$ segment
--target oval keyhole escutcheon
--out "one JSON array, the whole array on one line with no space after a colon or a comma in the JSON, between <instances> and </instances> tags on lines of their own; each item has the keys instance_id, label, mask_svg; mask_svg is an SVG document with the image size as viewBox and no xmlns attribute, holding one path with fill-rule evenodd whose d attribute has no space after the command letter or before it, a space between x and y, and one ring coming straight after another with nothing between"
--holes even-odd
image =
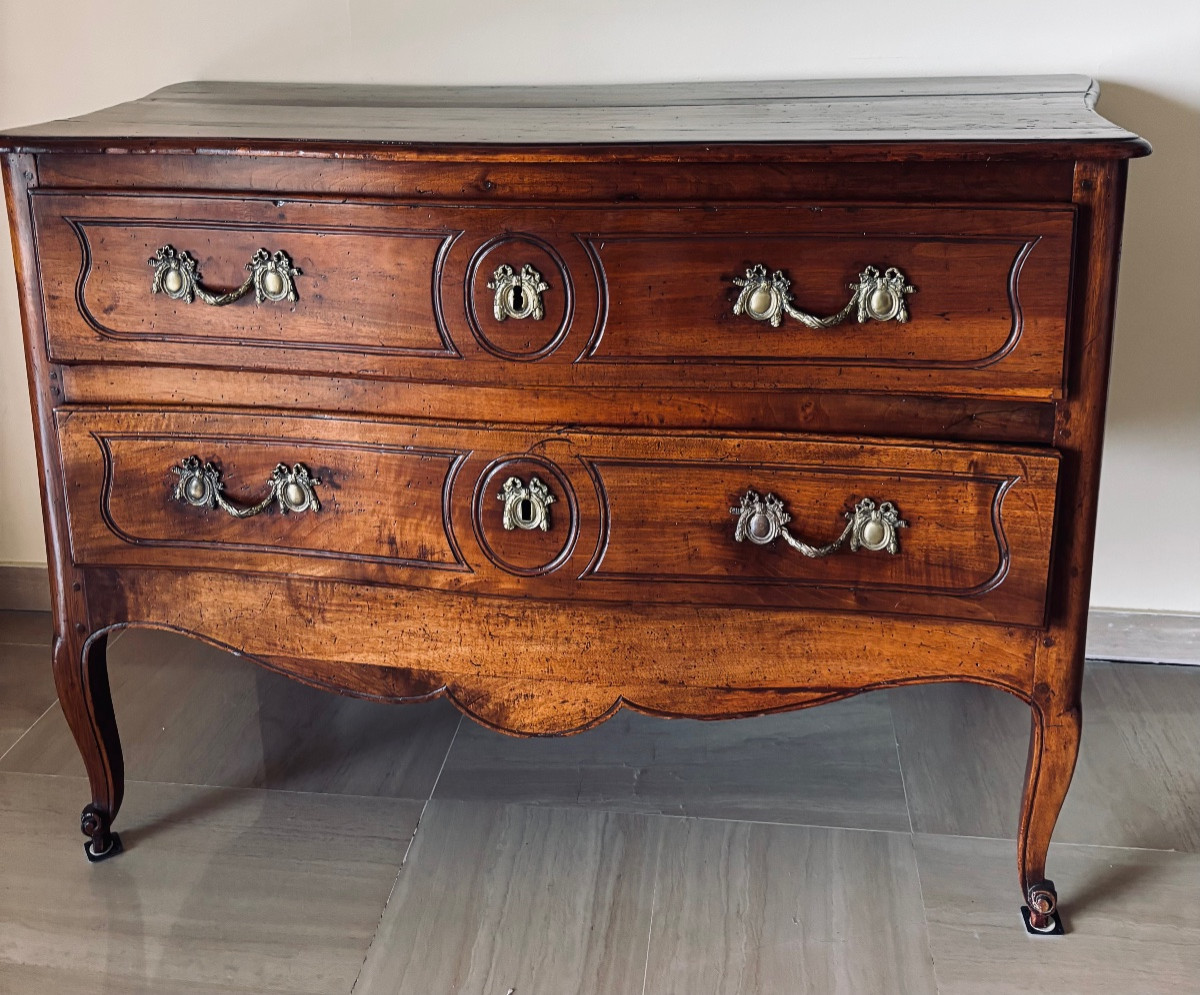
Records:
<instances>
[{"instance_id":1,"label":"oval keyhole escutcheon","mask_svg":"<svg viewBox=\"0 0 1200 995\"><path fill-rule=\"evenodd\" d=\"M527 263L518 271L506 263L495 270L486 287L495 292L493 312L496 322L502 322L509 319L542 321L545 313L542 294L551 288L533 266Z\"/></svg>"},{"instance_id":2,"label":"oval keyhole escutcheon","mask_svg":"<svg viewBox=\"0 0 1200 995\"><path fill-rule=\"evenodd\" d=\"M498 457L481 471L472 494L472 523L481 551L493 564L510 573L529 577L542 575L558 569L569 557L579 534L579 507L574 487L561 466L543 456L523 453Z\"/></svg>"},{"instance_id":3,"label":"oval keyhole escutcheon","mask_svg":"<svg viewBox=\"0 0 1200 995\"><path fill-rule=\"evenodd\" d=\"M477 246L466 269L466 315L472 335L486 351L505 360L530 361L542 360L562 344L572 324L576 299L575 286L559 247L535 235L504 233ZM563 246L571 255L584 257L575 264L586 269L590 262L579 243L572 241ZM583 333L591 328L598 302L589 282L589 311Z\"/></svg>"},{"instance_id":4,"label":"oval keyhole escutcheon","mask_svg":"<svg viewBox=\"0 0 1200 995\"><path fill-rule=\"evenodd\" d=\"M556 500L545 483L537 475L529 476L527 483L515 475L507 479L497 497L503 504L503 528L509 532L515 529L548 531L550 527L550 507Z\"/></svg>"}]
</instances>

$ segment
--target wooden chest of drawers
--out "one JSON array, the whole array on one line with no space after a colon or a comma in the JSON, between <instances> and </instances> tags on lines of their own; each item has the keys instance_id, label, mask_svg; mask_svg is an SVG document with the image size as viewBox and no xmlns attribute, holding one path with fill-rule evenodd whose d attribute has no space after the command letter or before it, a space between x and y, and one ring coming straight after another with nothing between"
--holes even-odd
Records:
<instances>
[{"instance_id":1,"label":"wooden chest of drawers","mask_svg":"<svg viewBox=\"0 0 1200 995\"><path fill-rule=\"evenodd\" d=\"M625 705L659 714L718 718L806 706L875 688L918 681L972 680L1008 690L1030 704L1034 721L1017 856L1028 927L1041 933L1061 928L1045 853L1074 765L1080 730L1079 690L1126 159L1146 153L1145 143L1093 114L1094 86L1076 76L1029 79L472 90L186 84L80 119L26 129L0 140L21 292L55 601L54 669L60 698L87 765L93 796L82 817L90 860L114 855L123 772L103 653L108 634L124 625L160 626L196 635L321 688L400 702L446 695L470 716L501 731L542 736L584 730Z\"/></svg>"}]
</instances>

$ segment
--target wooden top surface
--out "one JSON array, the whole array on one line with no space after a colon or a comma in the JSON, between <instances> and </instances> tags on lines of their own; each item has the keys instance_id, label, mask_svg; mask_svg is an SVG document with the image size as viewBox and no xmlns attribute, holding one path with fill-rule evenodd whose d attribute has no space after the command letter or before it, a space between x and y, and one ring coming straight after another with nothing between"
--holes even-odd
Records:
<instances>
[{"instance_id":1,"label":"wooden top surface","mask_svg":"<svg viewBox=\"0 0 1200 995\"><path fill-rule=\"evenodd\" d=\"M241 150L295 143L422 146L455 144L493 146L810 143L953 142L958 143L1078 141L1128 143L1127 155L1143 154L1147 147L1133 134L1100 117L1093 109L1098 88L1087 76L1053 76L512 87L443 87L217 82L189 82L166 87L140 99L81 116L13 130L0 139L0 149L36 150L41 148L162 144L174 148L200 143Z\"/></svg>"}]
</instances>

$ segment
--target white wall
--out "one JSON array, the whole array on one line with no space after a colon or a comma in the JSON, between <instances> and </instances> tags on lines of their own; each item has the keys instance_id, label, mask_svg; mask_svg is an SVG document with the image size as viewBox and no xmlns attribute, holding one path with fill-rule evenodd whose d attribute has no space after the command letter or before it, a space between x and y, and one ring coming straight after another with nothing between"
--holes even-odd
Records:
<instances>
[{"instance_id":1,"label":"white wall","mask_svg":"<svg viewBox=\"0 0 1200 995\"><path fill-rule=\"evenodd\" d=\"M577 82L1070 72L1086 73L1102 80L1101 112L1153 142L1156 155L1132 164L1092 605L1200 613L1200 532L1191 507L1200 494L1200 7L1196 0L1150 2L1034 0L972 5L961 0L859 0L854 4L694 0L578 0L404 2L308 0L266 5L212 0L200 5L68 0L40 5L18 0L0 0L0 128L84 112L186 79L458 83ZM0 279L0 563L45 561L12 269L1 257Z\"/></svg>"}]
</instances>

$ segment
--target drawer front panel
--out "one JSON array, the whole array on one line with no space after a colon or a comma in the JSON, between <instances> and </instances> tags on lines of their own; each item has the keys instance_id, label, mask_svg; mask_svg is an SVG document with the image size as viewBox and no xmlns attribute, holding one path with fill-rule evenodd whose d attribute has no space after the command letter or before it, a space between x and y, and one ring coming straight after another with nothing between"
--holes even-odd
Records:
<instances>
[{"instance_id":1,"label":"drawer front panel","mask_svg":"<svg viewBox=\"0 0 1200 995\"><path fill-rule=\"evenodd\" d=\"M353 372L345 357L450 357L456 355L435 321L430 287L455 232L403 227L403 219L389 227L375 227L365 213L289 210L271 202L190 198L66 197L35 195L35 212L52 358L66 361L104 356L149 360L155 357L216 362L221 355L283 357L299 350ZM166 246L193 259L197 285L220 293L244 286L256 251L284 252L295 269L295 300L258 300L253 286L238 300L218 305L206 304L199 295L174 299L168 291L184 278L166 271L158 292L153 291L156 254Z\"/></svg>"},{"instance_id":2,"label":"drawer front panel","mask_svg":"<svg viewBox=\"0 0 1200 995\"><path fill-rule=\"evenodd\" d=\"M102 431L85 440L68 427L63 435L72 485L92 491L99 484L100 523L77 511L71 535L81 551L110 536L136 547L179 549L183 558L212 563L211 550L226 549L223 565L230 566L237 555L296 554L330 561L351 558L387 565L449 571L467 569L447 530L440 496L446 492L464 454L452 450L378 446L332 441L281 442L270 436L224 432L224 426L198 423L182 436L169 431ZM311 487L316 507L284 513L272 478L282 457L288 469L299 461L316 481ZM203 485L184 463L196 455L219 475L222 498L229 507L188 503L185 492L191 483L194 497L204 497ZM271 498L259 512L241 519L228 509L243 512ZM338 573L340 566L308 566L307 571ZM93 472L77 478L72 471L84 463Z\"/></svg>"},{"instance_id":3,"label":"drawer front panel","mask_svg":"<svg viewBox=\"0 0 1200 995\"><path fill-rule=\"evenodd\" d=\"M933 588L961 595L982 593L1000 584L1010 563L1013 541L1025 546L1037 535L1010 536L992 527L1014 478L1004 475L905 474L895 466L870 467L844 458L837 465L801 465L747 460L734 465L670 460L593 460L590 464L603 490L610 525L606 547L589 568L589 575L602 580L622 578L723 584L734 578L740 583L769 586L802 584L817 587L867 585L877 591L927 591ZM896 546L904 555L805 555L782 538L759 546L748 533L742 541L728 542L739 515L732 514L749 490L764 504L770 494L781 500L787 534L818 550L837 542L852 520L846 517L864 496L878 506L892 504L904 525L896 527ZM713 508L726 511L722 530L692 526L714 517ZM672 489L670 522L660 511L663 490ZM753 495L747 506L747 531L758 504ZM770 530L770 514L764 510L762 527ZM847 553L849 537L834 552ZM721 508L731 494L738 498L728 508Z\"/></svg>"},{"instance_id":4,"label":"drawer front panel","mask_svg":"<svg viewBox=\"0 0 1200 995\"><path fill-rule=\"evenodd\" d=\"M524 208L285 202L235 198L78 196L43 191L33 195L51 354L58 361L205 365L496 386L870 389L1048 398L1061 395L1074 209L815 205L762 208ZM253 286L257 251L295 269L294 298L261 299L263 288L284 290L276 273ZM844 315L833 327L806 327L797 312L822 319ZM203 301L239 288L245 294L229 304ZM893 272L889 299L870 290Z\"/></svg>"},{"instance_id":5,"label":"drawer front panel","mask_svg":"<svg viewBox=\"0 0 1200 995\"><path fill-rule=\"evenodd\" d=\"M60 414L73 557L81 565L137 565L292 573L515 597L832 609L940 616L1033 625L1043 624L1058 463L1053 453L946 446L672 434L542 432L345 419L69 409ZM309 507L302 484L308 485L320 508Z\"/></svg>"},{"instance_id":6,"label":"drawer front panel","mask_svg":"<svg viewBox=\"0 0 1200 995\"><path fill-rule=\"evenodd\" d=\"M602 337L589 348L589 359L606 362L751 363L873 366L880 368L982 370L1001 362L1024 342L1047 354L1031 355L1051 376L1061 357L1066 313L1069 225L1057 247L1034 237L941 238L930 235L813 235L605 238L595 244L608 281L609 310ZM777 324L732 309L741 293L729 289L732 275L767 292L775 271L785 275L794 308L820 320L838 316L855 295L857 279L870 267L881 274L894 268L914 290L905 295L906 320L857 320L857 305L833 327L812 329L783 312ZM645 301L647 284L653 289L652 304Z\"/></svg>"}]
</instances>

